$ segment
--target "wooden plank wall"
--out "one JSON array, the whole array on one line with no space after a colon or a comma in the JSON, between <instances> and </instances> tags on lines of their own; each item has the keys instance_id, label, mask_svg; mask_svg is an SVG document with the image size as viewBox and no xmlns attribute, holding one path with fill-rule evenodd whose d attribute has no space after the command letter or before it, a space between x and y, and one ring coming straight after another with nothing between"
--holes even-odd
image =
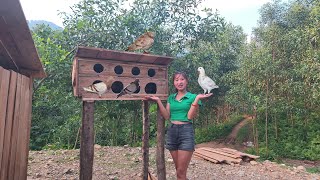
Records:
<instances>
[{"instance_id":1,"label":"wooden plank wall","mask_svg":"<svg viewBox=\"0 0 320 180\"><path fill-rule=\"evenodd\" d=\"M75 58L73 64L72 79L73 83L74 95L82 98L83 101L104 100L143 100L145 96L152 95L156 95L162 100L166 100L168 96L168 88L167 71L167 67L163 65L159 65L138 63L131 62L131 64L127 62L123 62L115 60L103 60L93 59ZM116 92L111 89L104 94L99 98L97 94L89 92L83 90L83 87L87 87L93 84L95 81L104 82L111 77L115 78L114 79L112 86L114 85L114 82L119 81L124 87L135 80L135 79L139 79L140 91L131 95L126 95L116 98L119 92ZM94 70L95 65L101 65L101 73ZM118 67L122 68L122 72L117 74L115 70L117 66ZM150 85L154 85L156 88L151 88L155 93L150 93ZM133 69L137 69L139 73L135 74L133 73ZM153 75L149 74L149 71L154 73Z\"/></svg>"},{"instance_id":2,"label":"wooden plank wall","mask_svg":"<svg viewBox=\"0 0 320 180\"><path fill-rule=\"evenodd\" d=\"M32 79L13 71L10 71L0 67L0 180L13 179L27 179L27 168L29 147L30 129L31 125L32 87Z\"/></svg>"}]
</instances>

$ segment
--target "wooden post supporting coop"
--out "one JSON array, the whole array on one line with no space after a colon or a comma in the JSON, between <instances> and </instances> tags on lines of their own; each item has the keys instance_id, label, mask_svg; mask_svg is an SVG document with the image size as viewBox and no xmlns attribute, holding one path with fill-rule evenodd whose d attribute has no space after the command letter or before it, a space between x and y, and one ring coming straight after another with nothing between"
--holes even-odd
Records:
<instances>
[{"instance_id":1,"label":"wooden post supporting coop","mask_svg":"<svg viewBox=\"0 0 320 180\"><path fill-rule=\"evenodd\" d=\"M165 128L165 121L162 116L161 117L159 106L157 109L157 151L156 158L157 170L158 180L165 180L166 178L166 170L165 163L164 146Z\"/></svg>"},{"instance_id":2,"label":"wooden post supporting coop","mask_svg":"<svg viewBox=\"0 0 320 180\"><path fill-rule=\"evenodd\" d=\"M83 101L83 102L82 123L80 151L80 180L91 180L92 178L93 161L94 155L94 101Z\"/></svg>"},{"instance_id":3,"label":"wooden post supporting coop","mask_svg":"<svg viewBox=\"0 0 320 180\"><path fill-rule=\"evenodd\" d=\"M149 105L148 101L143 101L142 105L143 115L143 137L142 142L143 140L142 147L142 154L143 163L142 161L143 167L143 180L148 180L149 159L149 131L150 127L149 116Z\"/></svg>"}]
</instances>

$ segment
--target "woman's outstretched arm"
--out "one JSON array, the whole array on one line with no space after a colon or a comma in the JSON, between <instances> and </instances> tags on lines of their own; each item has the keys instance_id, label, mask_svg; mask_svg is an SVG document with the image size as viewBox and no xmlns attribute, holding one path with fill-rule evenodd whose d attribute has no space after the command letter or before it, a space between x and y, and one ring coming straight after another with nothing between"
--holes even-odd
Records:
<instances>
[{"instance_id":1,"label":"woman's outstretched arm","mask_svg":"<svg viewBox=\"0 0 320 180\"><path fill-rule=\"evenodd\" d=\"M211 93L207 94L201 94L197 95L195 99L191 105L191 106L188 112L188 119L192 119L197 115L197 111L199 108L199 107L198 103L200 99L202 99L210 97L213 94Z\"/></svg>"},{"instance_id":2,"label":"woman's outstretched arm","mask_svg":"<svg viewBox=\"0 0 320 180\"><path fill-rule=\"evenodd\" d=\"M170 105L171 104L167 103L165 108L159 97L155 96L146 96L145 98L146 100L150 100L154 101L158 104L158 108L159 108L161 114L165 120L168 120L170 117Z\"/></svg>"}]
</instances>

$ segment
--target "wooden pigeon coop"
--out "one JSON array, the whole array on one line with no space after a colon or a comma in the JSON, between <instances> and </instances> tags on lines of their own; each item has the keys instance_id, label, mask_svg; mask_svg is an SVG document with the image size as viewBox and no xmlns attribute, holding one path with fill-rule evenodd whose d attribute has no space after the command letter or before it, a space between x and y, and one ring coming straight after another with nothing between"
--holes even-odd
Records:
<instances>
[{"instance_id":1,"label":"wooden pigeon coop","mask_svg":"<svg viewBox=\"0 0 320 180\"><path fill-rule=\"evenodd\" d=\"M81 140L80 147L80 180L92 179L92 175L94 151L93 145L94 143L94 104L95 100L142 100L143 134L142 140L143 162L143 179L148 179L149 175L148 169L149 159L149 130L150 126L149 115L149 106L148 101L144 100L145 96L152 95L158 96L162 100L166 100L168 96L168 65L174 59L169 57L153 55L103 49L86 47L79 47L74 58L72 76L72 80L74 95L82 99L83 102ZM158 107L157 118L157 172L159 180L165 179L164 140L165 128L165 124ZM139 88L133 92L117 97L119 94L127 85L139 79ZM103 84L104 94L89 92L88 89L95 90L101 89L99 85Z\"/></svg>"},{"instance_id":2,"label":"wooden pigeon coop","mask_svg":"<svg viewBox=\"0 0 320 180\"><path fill-rule=\"evenodd\" d=\"M83 101L100 100L140 100L149 95L156 95L162 100L166 100L168 96L168 73L167 66L173 59L170 57L136 53L103 49L84 47L79 47L76 53L73 64L72 81L75 96L82 98ZM83 88L99 82L105 82L109 87L107 91L100 97L95 93L85 91ZM117 98L117 96L124 87L134 81L135 79L139 79L140 89L129 95L124 95ZM106 82L112 79L110 83Z\"/></svg>"}]
</instances>

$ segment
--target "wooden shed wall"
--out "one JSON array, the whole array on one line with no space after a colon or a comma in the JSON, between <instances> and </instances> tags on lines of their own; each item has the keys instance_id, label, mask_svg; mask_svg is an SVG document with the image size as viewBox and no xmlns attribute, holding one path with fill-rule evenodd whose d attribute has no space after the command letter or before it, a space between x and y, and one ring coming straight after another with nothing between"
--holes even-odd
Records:
<instances>
[{"instance_id":1,"label":"wooden shed wall","mask_svg":"<svg viewBox=\"0 0 320 180\"><path fill-rule=\"evenodd\" d=\"M0 66L0 180L13 179L27 179L27 168L29 147L29 143L31 122L32 92L32 78L19 74L11 70L6 70Z\"/></svg>"}]
</instances>

